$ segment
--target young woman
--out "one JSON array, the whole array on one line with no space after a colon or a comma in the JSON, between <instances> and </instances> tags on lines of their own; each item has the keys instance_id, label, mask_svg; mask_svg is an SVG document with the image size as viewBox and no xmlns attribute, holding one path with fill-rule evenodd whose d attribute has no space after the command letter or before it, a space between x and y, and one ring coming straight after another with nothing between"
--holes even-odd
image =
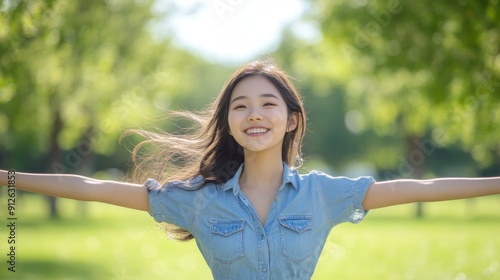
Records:
<instances>
[{"instance_id":1,"label":"young woman","mask_svg":"<svg viewBox=\"0 0 500 280\"><path fill-rule=\"evenodd\" d=\"M53 196L89 201L97 201L149 212L157 222L169 225L167 229L175 238L185 240L193 237L216 279L309 279L312 275L329 232L337 224L348 221L354 223L360 222L370 209L420 201L437 201L500 194L500 178L448 178L428 180L399 180L376 182L370 176L351 179L343 177L332 177L316 171L300 176L294 166L301 162L301 147L305 129L305 113L300 96L285 74L273 62L261 60L249 63L236 71L226 83L214 104L201 116L190 113L178 113L200 123L198 131L187 135L156 134L140 131L147 139L134 149L134 159L142 158L136 168L136 178L155 177L142 184L97 180L76 175L16 173L16 188ZM158 149L148 156L141 153L143 147L151 148L150 144ZM0 185L7 185L8 172L1 170Z\"/></svg>"}]
</instances>

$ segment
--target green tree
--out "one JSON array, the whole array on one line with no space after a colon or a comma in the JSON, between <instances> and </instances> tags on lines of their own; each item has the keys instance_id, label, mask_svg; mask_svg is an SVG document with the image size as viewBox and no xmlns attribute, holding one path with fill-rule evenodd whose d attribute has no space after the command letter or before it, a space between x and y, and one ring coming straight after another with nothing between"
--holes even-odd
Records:
<instances>
[{"instance_id":1,"label":"green tree","mask_svg":"<svg viewBox=\"0 0 500 280\"><path fill-rule=\"evenodd\" d=\"M454 2L418 1L318 1L313 4L324 39L321 45L322 55L310 58L313 64L325 59L332 69L326 74L345 85L349 106L362 107L364 120L378 133L382 135L401 133L406 136L411 152L416 142L425 137L438 147L449 146L458 142L464 150L469 151L478 164L485 167L498 161L500 149L499 142L500 132L495 125L500 122L500 97L499 93L500 61L499 51L500 37L499 4L495 1L460 1Z\"/></svg>"},{"instance_id":2,"label":"green tree","mask_svg":"<svg viewBox=\"0 0 500 280\"><path fill-rule=\"evenodd\" d=\"M153 10L154 1L7 1L2 3L0 18L0 50L1 54L0 69L0 164L21 170L61 173L80 173L91 175L95 170L96 165L104 166L96 161L96 154L100 158L113 155L117 150L120 136L126 128L148 126L152 120L184 96L205 88L196 82L197 77L191 76L202 66L209 68L203 60L173 46L167 38L153 37L150 28L160 17ZM56 203L51 200L51 216L57 215Z\"/></svg>"}]
</instances>

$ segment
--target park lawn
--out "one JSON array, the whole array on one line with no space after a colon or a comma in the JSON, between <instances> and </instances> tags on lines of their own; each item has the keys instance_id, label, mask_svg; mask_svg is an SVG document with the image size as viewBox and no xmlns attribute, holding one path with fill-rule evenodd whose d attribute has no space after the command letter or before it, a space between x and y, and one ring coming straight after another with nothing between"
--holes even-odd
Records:
<instances>
[{"instance_id":1,"label":"park lawn","mask_svg":"<svg viewBox=\"0 0 500 280\"><path fill-rule=\"evenodd\" d=\"M7 271L8 266L4 260L0 266L0 279L193 279L211 279L211 274L193 240L186 243L169 240L156 226L151 217L146 213L109 205L60 199L61 218L56 220L47 219L45 202L40 195L18 194L17 206L16 251L16 273ZM430 203L424 205L425 218L414 218L415 205L396 206L372 211L360 225L342 224L333 229L312 279L500 279L500 196L494 196L461 201ZM6 256L8 245L2 229L1 255ZM81 215L81 208L85 208L86 215ZM6 213L0 216L5 221ZM2 203L1 209L6 209Z\"/></svg>"}]
</instances>

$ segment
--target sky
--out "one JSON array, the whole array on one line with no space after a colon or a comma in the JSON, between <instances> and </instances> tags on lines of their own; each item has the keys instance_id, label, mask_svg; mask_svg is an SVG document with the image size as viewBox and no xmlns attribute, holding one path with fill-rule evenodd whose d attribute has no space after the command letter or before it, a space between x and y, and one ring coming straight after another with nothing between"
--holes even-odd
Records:
<instances>
[{"instance_id":1,"label":"sky","mask_svg":"<svg viewBox=\"0 0 500 280\"><path fill-rule=\"evenodd\" d=\"M307 9L307 4L302 0L193 0L189 1L175 0L159 0L157 10L169 12L170 16L166 17L167 21L163 23L168 27L162 30L169 30L173 33L174 41L181 46L194 51L211 61L227 63L242 63L272 51L279 45L281 31L287 24L294 24L296 29L307 29L297 21ZM175 9L171 4L175 2Z\"/></svg>"}]
</instances>

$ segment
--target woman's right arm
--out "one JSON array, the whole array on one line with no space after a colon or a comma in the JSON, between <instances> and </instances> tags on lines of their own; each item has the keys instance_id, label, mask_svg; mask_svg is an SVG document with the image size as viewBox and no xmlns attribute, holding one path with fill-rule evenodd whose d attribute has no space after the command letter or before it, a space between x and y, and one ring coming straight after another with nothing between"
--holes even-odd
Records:
<instances>
[{"instance_id":1,"label":"woman's right arm","mask_svg":"<svg viewBox=\"0 0 500 280\"><path fill-rule=\"evenodd\" d=\"M15 172L15 187L18 189L39 193L52 196L87 201L93 201L106 203L144 211L149 211L149 201L147 188L141 185L136 184L105 180L99 180L77 175L65 174L43 174L23 173ZM0 186L8 186L8 176L12 176L8 171L0 170Z\"/></svg>"}]
</instances>

